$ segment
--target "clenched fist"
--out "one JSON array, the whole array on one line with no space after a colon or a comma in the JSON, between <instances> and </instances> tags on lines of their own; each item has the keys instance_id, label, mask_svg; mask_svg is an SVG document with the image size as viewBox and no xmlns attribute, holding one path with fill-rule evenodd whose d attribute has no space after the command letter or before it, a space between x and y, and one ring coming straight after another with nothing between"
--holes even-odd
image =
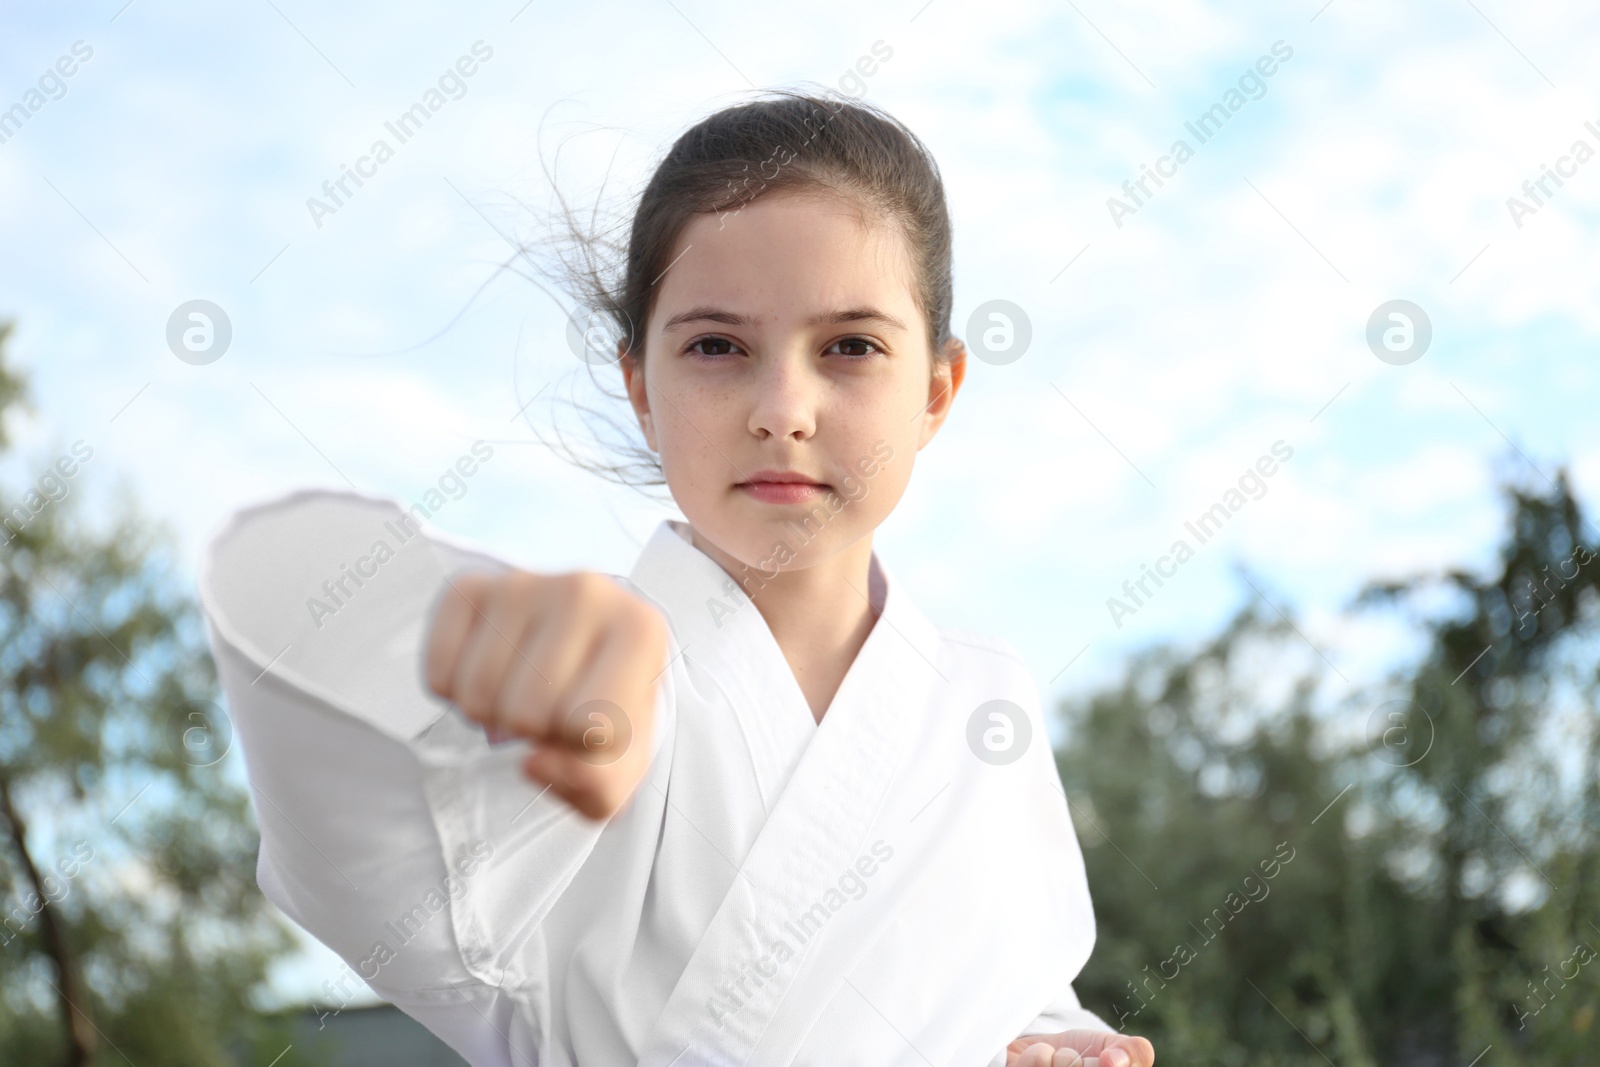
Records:
<instances>
[{"instance_id":1,"label":"clenched fist","mask_svg":"<svg viewBox=\"0 0 1600 1067\"><path fill-rule=\"evenodd\" d=\"M522 765L524 773L593 820L609 817L624 805L649 764L657 679L665 661L667 625L659 610L600 573L586 572L546 575L513 569L500 574L466 573L451 578L434 609L426 645L426 675L429 688L486 729L491 740L521 736L534 744Z\"/></svg>"}]
</instances>

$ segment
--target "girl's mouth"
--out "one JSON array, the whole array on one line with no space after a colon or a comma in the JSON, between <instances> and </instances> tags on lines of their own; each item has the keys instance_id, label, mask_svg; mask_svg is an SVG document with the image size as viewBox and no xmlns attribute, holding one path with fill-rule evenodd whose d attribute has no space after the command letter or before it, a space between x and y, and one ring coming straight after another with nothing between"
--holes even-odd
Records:
<instances>
[{"instance_id":1,"label":"girl's mouth","mask_svg":"<svg viewBox=\"0 0 1600 1067\"><path fill-rule=\"evenodd\" d=\"M781 504L800 503L819 497L826 491L826 486L812 483L751 482L742 484L737 487L754 498L763 502Z\"/></svg>"},{"instance_id":2,"label":"girl's mouth","mask_svg":"<svg viewBox=\"0 0 1600 1067\"><path fill-rule=\"evenodd\" d=\"M761 502L777 504L789 504L805 502L820 496L828 490L828 486L813 480L808 476L797 472L765 470L754 472L748 481L740 483L735 487Z\"/></svg>"}]
</instances>

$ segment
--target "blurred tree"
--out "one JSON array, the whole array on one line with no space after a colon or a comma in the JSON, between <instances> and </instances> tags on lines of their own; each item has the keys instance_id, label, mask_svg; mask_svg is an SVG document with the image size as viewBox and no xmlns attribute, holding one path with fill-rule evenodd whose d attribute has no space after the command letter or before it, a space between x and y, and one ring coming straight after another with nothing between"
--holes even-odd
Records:
<instances>
[{"instance_id":1,"label":"blurred tree","mask_svg":"<svg viewBox=\"0 0 1600 1067\"><path fill-rule=\"evenodd\" d=\"M1138 657L1120 686L1064 705L1070 736L1057 759L1085 849L1100 931L1096 951L1077 986L1083 1000L1119 1028L1151 1038L1165 1063L1263 1065L1600 1064L1600 959L1600 886L1600 698L1595 638L1600 609L1600 555L1562 471L1545 495L1504 485L1510 524L1491 575L1459 571L1368 585L1350 606L1357 613L1404 609L1421 637L1422 654L1400 672L1339 701L1314 700L1329 669L1292 620L1254 596L1215 637L1193 651L1160 646Z\"/></svg>"},{"instance_id":2,"label":"blurred tree","mask_svg":"<svg viewBox=\"0 0 1600 1067\"><path fill-rule=\"evenodd\" d=\"M104 531L91 531L73 515L96 442L79 441L59 458L25 462L32 483L0 504L0 907L0 1064L223 1065L243 1049L252 1063L266 1064L288 1044L288 1026L266 1021L250 1000L271 961L294 943L254 885L256 840L245 791L223 774L230 738L198 614L155 551L171 534L141 522L125 494ZM0 322L0 453L12 447L5 417L26 402L24 380L6 364L5 345L12 324ZM278 1067L310 1063L298 1048L278 1061Z\"/></svg>"}]
</instances>

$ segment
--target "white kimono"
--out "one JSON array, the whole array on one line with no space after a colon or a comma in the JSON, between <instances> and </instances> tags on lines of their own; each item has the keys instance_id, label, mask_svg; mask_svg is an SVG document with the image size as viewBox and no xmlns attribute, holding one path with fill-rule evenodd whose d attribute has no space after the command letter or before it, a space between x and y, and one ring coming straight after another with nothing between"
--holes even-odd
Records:
<instances>
[{"instance_id":1,"label":"white kimono","mask_svg":"<svg viewBox=\"0 0 1600 1067\"><path fill-rule=\"evenodd\" d=\"M593 823L521 775L522 740L491 746L480 729L425 689L421 658L430 614L448 574L510 563L427 531L389 499L304 489L234 513L207 546L198 586L210 641L246 765L261 835L257 879L267 898L352 966L369 985L480 1067L668 1065L1001 1065L1004 1046L1021 1034L1110 1026L1080 1007L1070 984L1089 956L1095 929L1080 851L1056 773L1033 678L1006 642L931 625L873 555L885 606L819 725L755 603L674 521L662 521L623 584L658 605L671 625L646 776L624 809ZM989 701L1011 702L1016 760L993 756Z\"/></svg>"}]
</instances>

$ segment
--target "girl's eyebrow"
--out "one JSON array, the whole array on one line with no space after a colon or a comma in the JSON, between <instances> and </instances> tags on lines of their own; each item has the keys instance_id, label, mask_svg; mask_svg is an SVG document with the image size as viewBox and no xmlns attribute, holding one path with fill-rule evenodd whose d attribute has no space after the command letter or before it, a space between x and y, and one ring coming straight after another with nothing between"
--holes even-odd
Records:
<instances>
[{"instance_id":1,"label":"girl's eyebrow","mask_svg":"<svg viewBox=\"0 0 1600 1067\"><path fill-rule=\"evenodd\" d=\"M878 309L868 306L819 313L806 321L806 325L835 325L856 322L874 322L903 332L908 329L902 321ZM751 317L709 305L699 305L671 317L663 324L663 331L669 331L683 324L702 321L716 322L733 326L753 326L755 320Z\"/></svg>"}]
</instances>

